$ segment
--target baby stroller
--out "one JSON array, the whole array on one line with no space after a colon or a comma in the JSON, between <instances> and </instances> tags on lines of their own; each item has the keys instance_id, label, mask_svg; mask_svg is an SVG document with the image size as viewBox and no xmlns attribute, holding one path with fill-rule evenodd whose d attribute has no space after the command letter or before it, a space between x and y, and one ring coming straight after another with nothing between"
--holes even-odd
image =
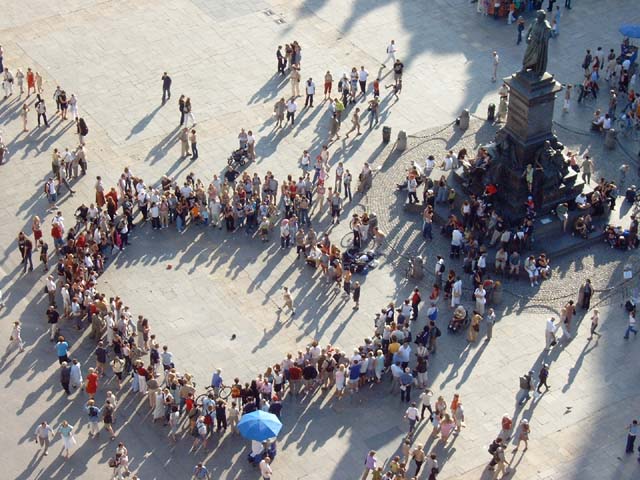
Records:
<instances>
[{"instance_id":1,"label":"baby stroller","mask_svg":"<svg viewBox=\"0 0 640 480\"><path fill-rule=\"evenodd\" d=\"M466 309L462 305L458 305L454 311L452 318L449 323L448 328L449 333L456 333L461 330L463 330L469 325L470 321L468 313Z\"/></svg>"},{"instance_id":2,"label":"baby stroller","mask_svg":"<svg viewBox=\"0 0 640 480\"><path fill-rule=\"evenodd\" d=\"M240 148L233 151L228 158L228 165L233 168L240 167L244 166L249 160L247 153L247 148Z\"/></svg>"}]
</instances>

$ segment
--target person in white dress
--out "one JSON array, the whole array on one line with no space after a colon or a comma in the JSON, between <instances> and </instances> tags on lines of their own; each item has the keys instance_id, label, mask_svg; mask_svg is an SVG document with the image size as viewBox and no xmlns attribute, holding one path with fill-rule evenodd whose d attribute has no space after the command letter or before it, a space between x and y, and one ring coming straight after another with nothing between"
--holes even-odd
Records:
<instances>
[{"instance_id":1,"label":"person in white dress","mask_svg":"<svg viewBox=\"0 0 640 480\"><path fill-rule=\"evenodd\" d=\"M80 362L76 359L72 359L72 364L70 368L70 385L75 389L83 385L83 380Z\"/></svg>"},{"instance_id":2,"label":"person in white dress","mask_svg":"<svg viewBox=\"0 0 640 480\"><path fill-rule=\"evenodd\" d=\"M21 327L19 321L15 321L13 325L12 331L10 337L10 347L18 346L20 352L24 352L24 343L21 337Z\"/></svg>"},{"instance_id":3,"label":"person in white dress","mask_svg":"<svg viewBox=\"0 0 640 480\"><path fill-rule=\"evenodd\" d=\"M340 365L338 369L336 370L335 375L335 379L336 391L338 398L342 398L344 393L345 385L345 378L346 374L344 365Z\"/></svg>"}]
</instances>

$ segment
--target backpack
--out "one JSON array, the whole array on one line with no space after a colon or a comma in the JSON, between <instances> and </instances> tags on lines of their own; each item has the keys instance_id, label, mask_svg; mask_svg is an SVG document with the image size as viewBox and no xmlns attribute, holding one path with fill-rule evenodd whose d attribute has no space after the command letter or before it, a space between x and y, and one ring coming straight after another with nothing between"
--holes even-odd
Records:
<instances>
[{"instance_id":1,"label":"backpack","mask_svg":"<svg viewBox=\"0 0 640 480\"><path fill-rule=\"evenodd\" d=\"M442 332L441 331L436 325L435 330L435 336L436 338L440 337Z\"/></svg>"},{"instance_id":2,"label":"backpack","mask_svg":"<svg viewBox=\"0 0 640 480\"><path fill-rule=\"evenodd\" d=\"M92 407L89 407L88 412L89 417L93 417L94 418L98 416L98 408L94 406L90 406Z\"/></svg>"},{"instance_id":3,"label":"backpack","mask_svg":"<svg viewBox=\"0 0 640 480\"><path fill-rule=\"evenodd\" d=\"M498 447L498 445L495 441L493 442L492 442L488 449L488 453L492 455L495 455L497 451Z\"/></svg>"},{"instance_id":4,"label":"backpack","mask_svg":"<svg viewBox=\"0 0 640 480\"><path fill-rule=\"evenodd\" d=\"M528 390L529 388L529 383L528 379L524 376L521 376L519 379L521 389Z\"/></svg>"}]
</instances>

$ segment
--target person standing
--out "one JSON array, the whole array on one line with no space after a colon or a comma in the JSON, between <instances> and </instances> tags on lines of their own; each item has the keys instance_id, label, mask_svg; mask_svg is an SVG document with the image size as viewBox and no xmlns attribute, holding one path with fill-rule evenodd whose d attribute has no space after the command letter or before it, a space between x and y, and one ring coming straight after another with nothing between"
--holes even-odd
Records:
<instances>
[{"instance_id":1,"label":"person standing","mask_svg":"<svg viewBox=\"0 0 640 480\"><path fill-rule=\"evenodd\" d=\"M39 448L45 447L44 448L43 456L48 456L48 450L50 443L50 438L55 434L52 428L48 425L46 421L44 421L35 429L35 442L39 444Z\"/></svg>"},{"instance_id":2,"label":"person standing","mask_svg":"<svg viewBox=\"0 0 640 480\"><path fill-rule=\"evenodd\" d=\"M518 401L518 405L521 406L530 398L530 393L533 389L532 377L535 372L531 370L524 375L520 377L519 382L520 388L520 392L522 392L522 396Z\"/></svg>"},{"instance_id":3,"label":"person standing","mask_svg":"<svg viewBox=\"0 0 640 480\"><path fill-rule=\"evenodd\" d=\"M361 290L361 286L359 282L357 281L356 281L353 286L352 292L354 304L353 310L358 310L359 308L359 303Z\"/></svg>"},{"instance_id":4,"label":"person standing","mask_svg":"<svg viewBox=\"0 0 640 480\"><path fill-rule=\"evenodd\" d=\"M163 104L168 100L171 98L171 91L170 91L172 80L170 76L169 76L167 72L164 72L161 79L162 79L162 102Z\"/></svg>"},{"instance_id":5,"label":"person standing","mask_svg":"<svg viewBox=\"0 0 640 480\"><path fill-rule=\"evenodd\" d=\"M287 115L286 113L286 118L287 124L290 120L291 122L291 126L293 126L295 121L295 113L297 109L297 107L294 96L292 96L289 100L286 105Z\"/></svg>"},{"instance_id":6,"label":"person standing","mask_svg":"<svg viewBox=\"0 0 640 480\"><path fill-rule=\"evenodd\" d=\"M31 91L32 89L35 94L36 92L35 81L35 77L33 72L31 68L28 68L27 71L26 75L27 85L27 97L31 95Z\"/></svg>"},{"instance_id":7,"label":"person standing","mask_svg":"<svg viewBox=\"0 0 640 480\"><path fill-rule=\"evenodd\" d=\"M285 55L282 52L282 47L280 44L277 48L276 54L277 62L277 73L280 73L283 77L285 74L285 70L287 62Z\"/></svg>"},{"instance_id":8,"label":"person standing","mask_svg":"<svg viewBox=\"0 0 640 480\"><path fill-rule=\"evenodd\" d=\"M291 95L293 99L300 95L299 92L299 85L301 80L301 76L300 71L298 67L292 67L290 76L291 90Z\"/></svg>"},{"instance_id":9,"label":"person standing","mask_svg":"<svg viewBox=\"0 0 640 480\"><path fill-rule=\"evenodd\" d=\"M361 95L362 95L365 100L366 98L366 87L369 74L367 70L365 70L364 66L360 66L362 67L358 73L359 87L360 85Z\"/></svg>"},{"instance_id":10,"label":"person standing","mask_svg":"<svg viewBox=\"0 0 640 480\"><path fill-rule=\"evenodd\" d=\"M361 478L362 480L366 480L368 476L369 472L377 470L377 464L376 451L371 449L367 455L364 462L365 468L364 472Z\"/></svg>"},{"instance_id":11,"label":"person standing","mask_svg":"<svg viewBox=\"0 0 640 480\"><path fill-rule=\"evenodd\" d=\"M497 449L495 455L496 465L495 472L492 478L497 478L501 472L503 477L508 473L508 467L510 463L506 460L505 455L505 444L500 444Z\"/></svg>"},{"instance_id":12,"label":"person standing","mask_svg":"<svg viewBox=\"0 0 640 480\"><path fill-rule=\"evenodd\" d=\"M631 424L627 427L627 439L625 453L633 453L634 449L634 444L639 431L638 421L634 419Z\"/></svg>"},{"instance_id":13,"label":"person standing","mask_svg":"<svg viewBox=\"0 0 640 480\"><path fill-rule=\"evenodd\" d=\"M305 101L305 108L308 107L313 107L313 101L315 93L315 84L312 79L311 76L307 81L305 85L306 98Z\"/></svg>"},{"instance_id":14,"label":"person standing","mask_svg":"<svg viewBox=\"0 0 640 480\"><path fill-rule=\"evenodd\" d=\"M547 381L549 373L549 364L544 363L538 375L539 382L536 391L538 392L536 393L541 393L540 390L543 384L545 388L545 392L549 390L550 386L547 383Z\"/></svg>"},{"instance_id":15,"label":"person standing","mask_svg":"<svg viewBox=\"0 0 640 480\"><path fill-rule=\"evenodd\" d=\"M62 361L60 369L60 382L66 394L69 395L71 394L70 387L71 374L71 370L66 361Z\"/></svg>"},{"instance_id":16,"label":"person standing","mask_svg":"<svg viewBox=\"0 0 640 480\"><path fill-rule=\"evenodd\" d=\"M27 262L29 265L29 272L33 271L32 255L33 249L33 243L29 238L25 236L25 237L22 249L23 249L23 273L26 273L27 269Z\"/></svg>"},{"instance_id":17,"label":"person standing","mask_svg":"<svg viewBox=\"0 0 640 480\"><path fill-rule=\"evenodd\" d=\"M43 120L46 127L50 127L47 120L46 109L45 101L40 96L40 94L37 94L37 99L35 104L35 108L37 113L38 127L42 126L41 125L41 119Z\"/></svg>"},{"instance_id":18,"label":"person standing","mask_svg":"<svg viewBox=\"0 0 640 480\"><path fill-rule=\"evenodd\" d=\"M637 332L636 325L635 310L634 310L629 313L628 322L628 326L626 330L625 334L623 338L625 339L629 339L629 336L632 331L634 333L634 337L637 336L638 330Z\"/></svg>"},{"instance_id":19,"label":"person standing","mask_svg":"<svg viewBox=\"0 0 640 480\"><path fill-rule=\"evenodd\" d=\"M192 156L191 161L197 160L199 153L197 147L197 137L196 130L192 129L190 134L189 137L189 141L191 148Z\"/></svg>"},{"instance_id":20,"label":"person standing","mask_svg":"<svg viewBox=\"0 0 640 480\"><path fill-rule=\"evenodd\" d=\"M395 41L392 39L386 49L387 56L383 62L382 65L383 68L386 68L386 64L390 59L394 64L396 60L396 59L395 55L397 51L397 48L395 44Z\"/></svg>"},{"instance_id":21,"label":"person standing","mask_svg":"<svg viewBox=\"0 0 640 480\"><path fill-rule=\"evenodd\" d=\"M187 127L185 126L182 130L180 134L179 139L181 143L181 158L187 158L185 157L192 155L189 151L189 131Z\"/></svg>"},{"instance_id":22,"label":"person standing","mask_svg":"<svg viewBox=\"0 0 640 480\"><path fill-rule=\"evenodd\" d=\"M333 79L331 72L329 70L325 73L324 80L324 99L326 100L331 98L332 87Z\"/></svg>"},{"instance_id":23,"label":"person standing","mask_svg":"<svg viewBox=\"0 0 640 480\"><path fill-rule=\"evenodd\" d=\"M565 8L567 9L571 9L571 0L565 0Z\"/></svg>"},{"instance_id":24,"label":"person standing","mask_svg":"<svg viewBox=\"0 0 640 480\"><path fill-rule=\"evenodd\" d=\"M525 27L525 21L523 17L521 16L520 15L517 21L517 31L518 33L517 40L516 44L519 45L522 41L522 32L524 31Z\"/></svg>"},{"instance_id":25,"label":"person standing","mask_svg":"<svg viewBox=\"0 0 640 480\"><path fill-rule=\"evenodd\" d=\"M493 51L492 56L492 63L493 67L491 80L492 82L496 82L497 78L497 72L500 60L497 51Z\"/></svg>"},{"instance_id":26,"label":"person standing","mask_svg":"<svg viewBox=\"0 0 640 480\"><path fill-rule=\"evenodd\" d=\"M352 201L352 194L351 190L352 176L349 170L347 169L346 169L343 176L344 195L344 199L350 198L349 199L349 201Z\"/></svg>"},{"instance_id":27,"label":"person standing","mask_svg":"<svg viewBox=\"0 0 640 480\"><path fill-rule=\"evenodd\" d=\"M180 126L184 125L185 117L185 96L186 95L182 94L179 99L180 122Z\"/></svg>"},{"instance_id":28,"label":"person standing","mask_svg":"<svg viewBox=\"0 0 640 480\"><path fill-rule=\"evenodd\" d=\"M492 338L492 334L494 325L496 320L496 316L493 308L489 308L487 311L487 314L485 318L484 318L487 328L486 336L485 341L486 342L490 341Z\"/></svg>"},{"instance_id":29,"label":"person standing","mask_svg":"<svg viewBox=\"0 0 640 480\"><path fill-rule=\"evenodd\" d=\"M276 128L281 128L285 117L285 113L287 109L286 103L284 98L281 98L274 106L274 114L276 121Z\"/></svg>"},{"instance_id":30,"label":"person standing","mask_svg":"<svg viewBox=\"0 0 640 480\"><path fill-rule=\"evenodd\" d=\"M413 385L414 379L413 375L411 373L411 368L406 367L403 373L400 377L400 382L401 402L409 403L410 399L411 389Z\"/></svg>"},{"instance_id":31,"label":"person standing","mask_svg":"<svg viewBox=\"0 0 640 480\"><path fill-rule=\"evenodd\" d=\"M590 304L592 293L593 295L593 290L590 279L586 279L584 283L580 287L578 296L579 298L578 303L582 309L587 310L590 308Z\"/></svg>"},{"instance_id":32,"label":"person standing","mask_svg":"<svg viewBox=\"0 0 640 480\"><path fill-rule=\"evenodd\" d=\"M196 124L195 118L193 113L192 112L192 107L190 97L185 98L184 109L184 124L187 128L189 119L191 119L192 122L192 126L195 126Z\"/></svg>"}]
</instances>

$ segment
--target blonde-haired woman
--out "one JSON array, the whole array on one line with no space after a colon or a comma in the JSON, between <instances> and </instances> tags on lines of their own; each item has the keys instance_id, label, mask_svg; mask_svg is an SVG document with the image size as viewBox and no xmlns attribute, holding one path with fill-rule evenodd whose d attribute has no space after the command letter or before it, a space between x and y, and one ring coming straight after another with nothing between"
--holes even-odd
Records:
<instances>
[{"instance_id":1,"label":"blonde-haired woman","mask_svg":"<svg viewBox=\"0 0 640 480\"><path fill-rule=\"evenodd\" d=\"M69 458L71 448L76 445L76 441L73 432L73 426L69 424L65 419L57 429L56 433L61 435L63 442L63 449L61 453L64 454L65 460Z\"/></svg>"},{"instance_id":2,"label":"blonde-haired woman","mask_svg":"<svg viewBox=\"0 0 640 480\"><path fill-rule=\"evenodd\" d=\"M336 393L339 399L341 399L344 393L345 385L345 376L346 378L345 365L341 364L335 373L335 379Z\"/></svg>"}]
</instances>

